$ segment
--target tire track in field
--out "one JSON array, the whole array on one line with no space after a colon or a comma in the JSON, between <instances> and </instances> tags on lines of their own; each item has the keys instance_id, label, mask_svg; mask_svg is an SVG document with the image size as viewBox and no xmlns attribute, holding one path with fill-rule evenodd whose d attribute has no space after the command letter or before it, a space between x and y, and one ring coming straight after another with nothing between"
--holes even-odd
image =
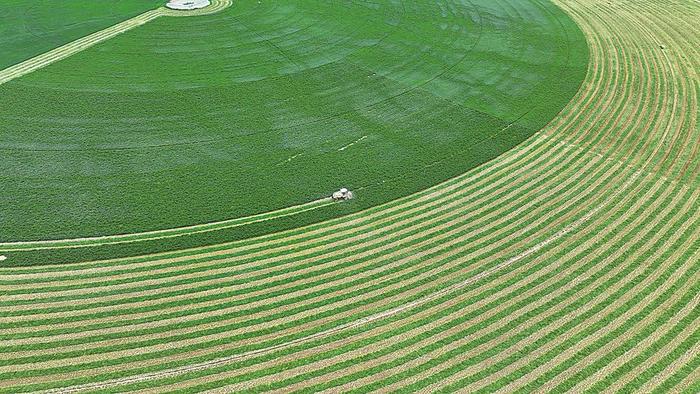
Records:
<instances>
[{"instance_id":1,"label":"tire track in field","mask_svg":"<svg viewBox=\"0 0 700 394\"><path fill-rule=\"evenodd\" d=\"M90 247L159 240L234 228L295 215L336 204L329 196L305 203L293 206L249 216L220 221L167 229L125 234L81 238L43 241L25 241L0 243L0 252L7 253L22 251L47 250Z\"/></svg>"},{"instance_id":2,"label":"tire track in field","mask_svg":"<svg viewBox=\"0 0 700 394\"><path fill-rule=\"evenodd\" d=\"M517 171L509 172L508 176L496 181L492 181L487 184L472 180L469 185L467 191L477 191L482 195L488 195L504 196L511 192L514 196L518 196L522 189L513 190L513 183L508 183L513 179L519 178L523 179L528 170L532 170L537 165L554 164L550 157L549 161L535 162L520 166ZM342 245L333 238L314 238L315 244L306 246L301 253L287 254L270 258L260 254L252 256L248 255L225 260L229 265L238 261L252 257L260 259L265 258L265 262L276 262L282 260L282 257L307 260L315 250L326 250ZM427 218L429 214L440 213L452 205L449 190L448 193L443 193L433 201L425 201L414 204L407 211L402 211L402 215L414 215L415 219ZM387 230L399 229L397 224L389 222L395 218L391 216L384 219L372 222L365 226L359 227L357 231L363 233L362 237L353 238L354 244L361 239L374 240L386 240ZM473 196L466 199L459 197L468 204L462 207L470 214L475 214L483 211L494 203L483 206L477 205ZM34 284L38 282L18 281L15 276L9 276L7 281L2 281L8 290L17 289L26 289L27 284ZM121 279L131 278L138 279L143 274L136 270L132 276L114 272L104 272L93 277L97 279L106 276L110 278ZM75 279L71 276L53 278L49 277L47 281L59 283L68 290L72 281L79 283L87 278L85 277ZM177 272L181 267L177 264L172 264L161 270L153 266L159 262L150 261L148 273L160 273ZM54 287L40 290L36 288L26 292L26 296L33 298L46 290L54 294L62 289ZM265 255L274 255L278 250L276 245L271 245L265 248ZM90 281L88 290L98 284L103 287L110 282L98 282ZM205 272L214 268L208 264L200 269ZM566 161L551 169L555 170L561 168ZM260 260L257 260L247 266L258 265ZM568 151L573 152L570 147L563 147ZM187 256L191 258L199 258L202 256ZM539 157L544 160L547 156ZM20 301L21 297L13 300ZM527 185L523 182L522 187ZM397 234L395 231L390 234ZM555 151L550 149L550 153ZM332 235L336 231L331 231ZM398 224L406 224L402 222ZM226 258L225 254L222 258Z\"/></svg>"},{"instance_id":3,"label":"tire track in field","mask_svg":"<svg viewBox=\"0 0 700 394\"><path fill-rule=\"evenodd\" d=\"M543 186L537 188L530 191L531 195L519 195L522 193L515 193L513 194L519 198L508 203L508 206L515 208L519 207L518 212L527 211L531 207L535 207L541 202L545 201L548 194ZM507 207L503 205L498 205L494 202L473 211L465 211L472 215L487 213L491 213L489 216L484 218L485 220L490 218L497 219L494 216L494 209L500 207ZM406 235L408 241L420 234L416 234L409 236L405 231L419 229L414 225L396 233L392 233L392 236L401 236ZM437 211L446 210L459 207L461 209L463 208L453 203L443 203L436 209ZM302 256L298 256L289 262L288 265L294 265L296 261L302 260L318 263L318 261L314 258L308 260L308 257ZM42 290L36 289L27 293L22 297L31 297L33 298L42 293L50 290ZM381 233L369 233L371 237L369 238L368 242L373 242L380 237ZM101 282L94 282L90 281L91 286L102 287L109 285L109 283ZM435 229L430 230L437 233L443 228L451 223L455 223L455 219ZM552 168L549 172L555 175L558 168L565 164L560 164L557 166ZM415 222L420 223L422 217L429 218L423 214L415 217ZM352 256L356 258L356 253L361 253L355 248L348 251L352 252ZM8 299L14 303L22 301L22 298L13 298ZM60 289L51 289L50 294L60 293ZM256 264L266 263L268 260L261 260L256 262ZM251 278L247 274L243 276L235 276L238 278ZM161 287L169 283L167 282L158 282ZM207 267L204 272L210 272L212 268ZM551 193L559 188L549 188ZM142 295L141 291L137 287L134 291L139 291L139 295ZM338 258L336 254L328 256ZM528 202L527 198L531 198L533 200ZM403 237L398 241L404 241ZM195 278L188 275L187 278ZM280 266L275 265L275 268L279 268ZM451 214L453 218L455 217L455 214ZM70 299L65 301L73 302ZM566 185L563 181L561 185ZM502 194L496 192L499 196ZM95 290L89 288L86 290ZM78 294L83 294L83 292L79 292ZM385 248L385 246L381 246L381 248ZM96 295L90 299L94 299ZM587 163L592 163L592 160ZM507 217L503 219L509 219ZM430 211L432 214L433 210ZM490 207L487 211L486 209Z\"/></svg>"},{"instance_id":4,"label":"tire track in field","mask_svg":"<svg viewBox=\"0 0 700 394\"><path fill-rule=\"evenodd\" d=\"M478 172L471 172L465 176L450 180L408 197L346 217L304 227L297 231L289 231L279 234L273 234L253 239L206 247L191 249L183 257L182 252L168 252L144 257L125 258L106 261L104 266L94 267L94 263L77 263L50 267L40 266L0 271L0 277L8 284L22 279L36 281L52 281L64 283L77 272L90 274L96 277L117 275L113 270L123 271L125 265L132 267L150 267L167 261L173 265L188 260L224 256L234 251L243 253L245 258L260 257L266 254L287 250L289 242L313 240L315 246L333 246L333 242L344 238L337 236L349 232L340 230L351 228L353 232L363 233L372 226L389 222L407 213L420 210L453 192L460 190L475 192L493 184L493 180L486 177L508 174L495 184L501 185L501 190L505 190L504 182L515 177L519 172L510 170L507 166L516 162L523 164L525 169L534 163L533 156L529 156L530 160L523 162L523 158L537 145L540 157L546 157L552 152L551 147L542 144L550 137L538 138L538 143L517 150L515 155L508 154L499 160L500 164L480 168ZM70 272L67 276L63 272ZM305 249L311 246L306 244Z\"/></svg>"}]
</instances>

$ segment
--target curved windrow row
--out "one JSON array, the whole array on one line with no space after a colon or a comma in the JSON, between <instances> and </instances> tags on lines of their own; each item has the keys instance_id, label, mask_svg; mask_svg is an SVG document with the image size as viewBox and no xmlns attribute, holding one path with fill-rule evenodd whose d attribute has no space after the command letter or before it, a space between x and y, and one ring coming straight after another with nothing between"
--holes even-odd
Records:
<instances>
[{"instance_id":1,"label":"curved windrow row","mask_svg":"<svg viewBox=\"0 0 700 394\"><path fill-rule=\"evenodd\" d=\"M366 392L370 390L561 391L637 390L645 392L697 388L696 371L700 362L698 321L700 310L700 191L698 187L698 81L700 32L692 22L700 17L699 4L652 1L642 4L590 0L560 3L586 33L591 52L589 73L578 95L550 125L524 144L481 167L429 190L347 218L234 244L124 260L5 270L1 272L0 325L0 386L7 392L57 388L131 390L323 390Z\"/></svg>"}]
</instances>

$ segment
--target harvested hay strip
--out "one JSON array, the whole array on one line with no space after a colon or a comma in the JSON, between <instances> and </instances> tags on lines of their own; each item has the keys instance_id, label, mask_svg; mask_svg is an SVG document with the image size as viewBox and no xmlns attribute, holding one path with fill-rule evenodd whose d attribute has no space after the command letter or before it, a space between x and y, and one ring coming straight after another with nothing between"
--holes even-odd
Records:
<instances>
[{"instance_id":1,"label":"harvested hay strip","mask_svg":"<svg viewBox=\"0 0 700 394\"><path fill-rule=\"evenodd\" d=\"M13 66L0 70L0 85L42 68L73 55L99 43L114 37L136 27L144 24L162 15L160 8L155 10L149 11L108 28L89 35L59 47Z\"/></svg>"}]
</instances>

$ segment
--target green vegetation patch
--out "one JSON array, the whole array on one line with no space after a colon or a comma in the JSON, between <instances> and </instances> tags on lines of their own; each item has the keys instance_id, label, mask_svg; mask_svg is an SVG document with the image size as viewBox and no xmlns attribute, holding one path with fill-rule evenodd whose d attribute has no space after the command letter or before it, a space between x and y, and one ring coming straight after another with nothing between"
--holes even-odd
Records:
<instances>
[{"instance_id":1,"label":"green vegetation patch","mask_svg":"<svg viewBox=\"0 0 700 394\"><path fill-rule=\"evenodd\" d=\"M0 241L35 240L129 233L190 225L246 216L316 200L345 185L355 191L357 200L303 213L297 217L259 224L252 230L236 229L237 234L254 235L312 222L367 208L421 190L479 165L518 144L545 125L572 98L585 75L587 60L586 40L572 21L552 3L533 0L418 1L336 2L303 0L279 2L240 1L217 15L188 18L163 17L50 66L0 86L2 135L1 143L0 180L5 193L0 194ZM216 236L199 237L192 245L218 240ZM189 241L178 238L180 248ZM226 239L238 237L228 231Z\"/></svg>"}]
</instances>

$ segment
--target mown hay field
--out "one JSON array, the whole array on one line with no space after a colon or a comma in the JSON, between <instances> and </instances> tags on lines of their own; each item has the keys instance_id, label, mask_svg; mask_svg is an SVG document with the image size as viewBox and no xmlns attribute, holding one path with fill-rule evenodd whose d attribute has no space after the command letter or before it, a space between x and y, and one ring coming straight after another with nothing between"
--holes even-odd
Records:
<instances>
[{"instance_id":1,"label":"mown hay field","mask_svg":"<svg viewBox=\"0 0 700 394\"><path fill-rule=\"evenodd\" d=\"M588 72L577 94L548 124L527 140L486 163L425 190L341 218L252 239L152 255L66 264L3 268L0 272L0 392L47 391L267 391L592 392L698 392L700 388L700 176L698 112L700 55L698 51L700 7L696 2L560 0L554 1L581 28L589 49Z\"/></svg>"}]
</instances>

